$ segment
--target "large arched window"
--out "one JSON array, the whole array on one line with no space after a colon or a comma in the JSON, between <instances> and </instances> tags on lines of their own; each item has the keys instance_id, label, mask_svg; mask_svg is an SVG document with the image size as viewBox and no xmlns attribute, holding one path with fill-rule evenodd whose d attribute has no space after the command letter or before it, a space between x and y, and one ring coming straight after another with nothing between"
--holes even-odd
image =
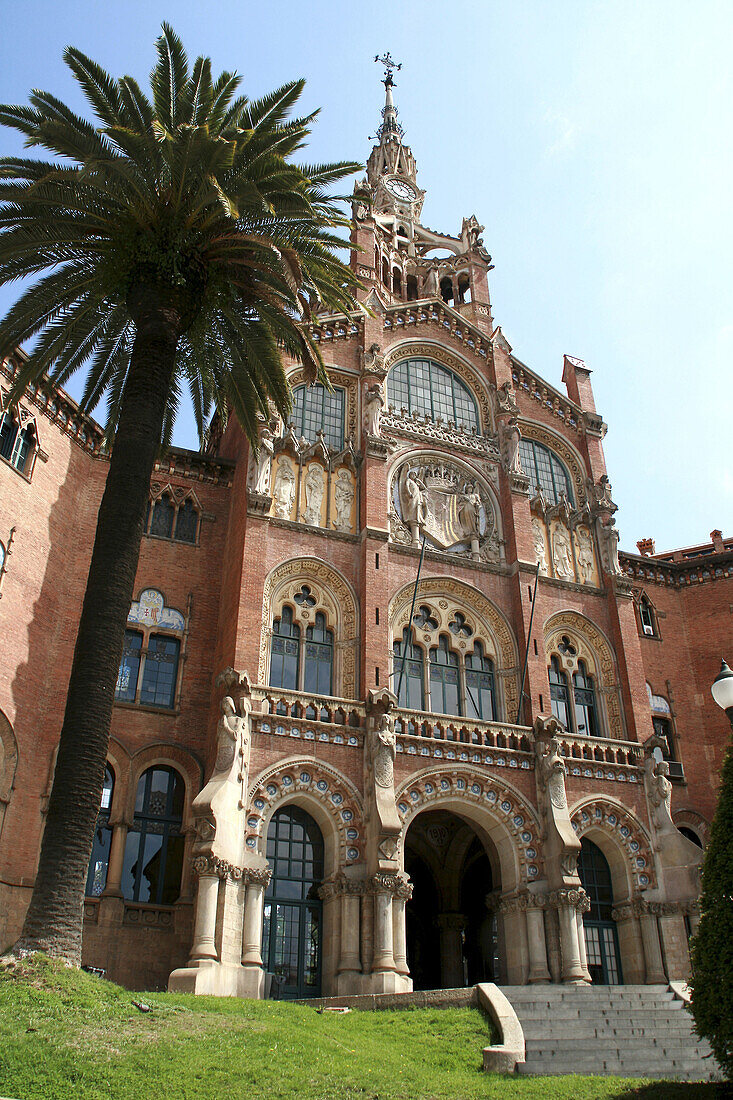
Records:
<instances>
[{"instance_id":1,"label":"large arched window","mask_svg":"<svg viewBox=\"0 0 733 1100\"><path fill-rule=\"evenodd\" d=\"M280 618L273 621L273 634L271 646L270 675L269 682L270 686L293 690L298 690L298 681L300 646L300 627L293 622L293 612L290 607L284 606Z\"/></svg>"},{"instance_id":2,"label":"large arched window","mask_svg":"<svg viewBox=\"0 0 733 1100\"><path fill-rule=\"evenodd\" d=\"M465 655L466 711L466 716L488 721L495 721L496 715L494 676L494 666L492 660L484 655L483 646L479 640L474 643L474 653Z\"/></svg>"},{"instance_id":3,"label":"large arched window","mask_svg":"<svg viewBox=\"0 0 733 1100\"><path fill-rule=\"evenodd\" d=\"M306 626L305 641L301 646L301 629L293 620L293 609L284 605L280 618L273 621L269 686L302 691L319 695L331 695L333 690L333 669L334 639L333 632L327 629L326 616L321 612L317 612L313 623ZM297 595L316 604L306 585Z\"/></svg>"},{"instance_id":4,"label":"large arched window","mask_svg":"<svg viewBox=\"0 0 733 1100\"><path fill-rule=\"evenodd\" d=\"M265 969L274 975L279 987L279 996L286 998L319 996L321 977L322 905L318 891L324 877L324 847L322 835L315 821L299 807L288 806L275 812L268 827L267 844L267 859L273 873L265 894L263 934L263 958Z\"/></svg>"},{"instance_id":5,"label":"large arched window","mask_svg":"<svg viewBox=\"0 0 733 1100\"><path fill-rule=\"evenodd\" d=\"M111 844L112 830L109 825L111 801L114 788L114 775L111 767L107 765L105 771L104 783L94 836L92 851L89 864L86 886L86 896L97 897L105 890Z\"/></svg>"},{"instance_id":6,"label":"large arched window","mask_svg":"<svg viewBox=\"0 0 733 1100\"><path fill-rule=\"evenodd\" d=\"M332 450L341 451L345 446L345 390L335 387L330 393L322 384L318 383L311 386L299 385L293 391L293 405L291 417L296 435L304 437L308 442L315 442L319 431L323 431L325 444Z\"/></svg>"},{"instance_id":7,"label":"large arched window","mask_svg":"<svg viewBox=\"0 0 733 1100\"><path fill-rule=\"evenodd\" d=\"M588 970L594 983L610 985L621 984L622 980L616 926L612 916L613 906L613 896L611 874L607 860L599 848L584 836L581 841L581 851L578 864L578 871L583 887L590 899L590 910L583 916Z\"/></svg>"},{"instance_id":8,"label":"large arched window","mask_svg":"<svg viewBox=\"0 0 733 1100\"><path fill-rule=\"evenodd\" d=\"M309 693L331 695L332 691L333 651L333 633L326 629L325 615L320 612L316 614L314 625L307 626L304 660L303 681L303 690Z\"/></svg>"},{"instance_id":9,"label":"large arched window","mask_svg":"<svg viewBox=\"0 0 733 1100\"><path fill-rule=\"evenodd\" d=\"M148 769L140 777L137 788L133 825L127 834L121 885L124 899L160 905L172 905L179 898L184 848L182 825L185 795L184 781L176 770L167 766L156 766Z\"/></svg>"},{"instance_id":10,"label":"large arched window","mask_svg":"<svg viewBox=\"0 0 733 1100\"><path fill-rule=\"evenodd\" d=\"M572 731L570 719L569 693L566 676L561 667L558 657L553 654L548 671L550 687L551 710L554 716L566 730Z\"/></svg>"},{"instance_id":11,"label":"large arched window","mask_svg":"<svg viewBox=\"0 0 733 1100\"><path fill-rule=\"evenodd\" d=\"M561 494L565 495L570 504L574 503L571 479L563 464L557 456L544 445L531 439L521 438L519 445L520 460L525 473L529 476L531 488L536 491L540 489L548 503L555 504L559 503Z\"/></svg>"},{"instance_id":12,"label":"large arched window","mask_svg":"<svg viewBox=\"0 0 733 1100\"><path fill-rule=\"evenodd\" d=\"M387 404L398 411L405 407L410 413L418 413L433 420L440 418L445 422L451 421L460 427L478 432L479 420L475 400L466 385L450 370L430 360L414 358L406 360L396 365L389 374L387 385Z\"/></svg>"},{"instance_id":13,"label":"large arched window","mask_svg":"<svg viewBox=\"0 0 733 1100\"><path fill-rule=\"evenodd\" d=\"M409 629L405 628L403 632L402 642L396 640L393 646L394 656L393 691L399 694L399 706L406 709L424 710L423 651L411 641Z\"/></svg>"}]
</instances>

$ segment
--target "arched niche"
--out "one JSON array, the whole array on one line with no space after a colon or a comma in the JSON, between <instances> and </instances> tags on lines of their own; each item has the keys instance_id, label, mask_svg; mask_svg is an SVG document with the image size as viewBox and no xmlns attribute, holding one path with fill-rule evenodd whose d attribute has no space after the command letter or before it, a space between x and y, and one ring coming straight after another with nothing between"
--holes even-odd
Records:
<instances>
[{"instance_id":1,"label":"arched niche","mask_svg":"<svg viewBox=\"0 0 733 1100\"><path fill-rule=\"evenodd\" d=\"M582 658L595 679L603 732L613 739L624 740L625 734L615 657L611 644L600 628L589 619L575 611L564 610L549 616L544 625L545 649L548 663L552 655L557 655L564 670L570 678L577 669L577 660ZM576 653L569 653L563 637L569 638Z\"/></svg>"},{"instance_id":2,"label":"arched niche","mask_svg":"<svg viewBox=\"0 0 733 1100\"><path fill-rule=\"evenodd\" d=\"M444 809L456 814L472 824L481 838L488 853L495 852L494 869L503 893L519 890L541 877L541 828L535 811L521 793L508 783L495 777L480 777L471 769L449 766L423 770L404 782L396 793L398 811L403 827L400 858L404 859L404 838L409 825L417 814L426 809Z\"/></svg>"},{"instance_id":3,"label":"arched niche","mask_svg":"<svg viewBox=\"0 0 733 1100\"><path fill-rule=\"evenodd\" d=\"M247 851L265 856L269 821L276 810L290 804L301 806L317 822L324 839L325 877L329 878L345 867L362 862L364 841L361 798L355 786L334 767L311 758L295 757L281 761L262 772L252 784L248 796L245 846Z\"/></svg>"},{"instance_id":4,"label":"arched niche","mask_svg":"<svg viewBox=\"0 0 733 1100\"><path fill-rule=\"evenodd\" d=\"M464 649L468 652L472 651L474 639L478 638L486 645L486 654L494 660L501 707L508 721L514 721L517 712L519 687L519 656L515 638L507 620L491 601L478 590L465 583L449 577L427 577L420 581L417 588L416 609L421 602L429 601L436 614L437 626L429 631L421 630L418 642L428 650L436 644L441 634L451 634L450 621L456 609L462 609L462 613L470 616L473 633L472 640L464 640ZM389 606L390 648L395 640L401 640L403 629L408 625L414 590L414 583L403 586L393 597ZM456 642L460 647L462 638Z\"/></svg>"},{"instance_id":5,"label":"arched niche","mask_svg":"<svg viewBox=\"0 0 733 1100\"><path fill-rule=\"evenodd\" d=\"M353 700L357 694L358 604L353 588L339 572L322 560L315 558L295 558L278 565L265 580L262 605L262 620L258 674L258 682L264 686L269 680L269 664L273 621L286 603L296 610L296 620L302 627L313 620L303 618L304 612L324 612L329 629L334 632L334 695ZM298 604L295 597L302 588L303 584L307 585L315 602L310 609Z\"/></svg>"},{"instance_id":6,"label":"arched niche","mask_svg":"<svg viewBox=\"0 0 733 1100\"><path fill-rule=\"evenodd\" d=\"M609 864L613 886L614 901L617 905L630 900L635 893L652 889L658 885L653 851L649 836L641 823L631 811L615 800L590 796L575 805L570 812L571 822L578 838L586 836L600 848Z\"/></svg>"}]
</instances>

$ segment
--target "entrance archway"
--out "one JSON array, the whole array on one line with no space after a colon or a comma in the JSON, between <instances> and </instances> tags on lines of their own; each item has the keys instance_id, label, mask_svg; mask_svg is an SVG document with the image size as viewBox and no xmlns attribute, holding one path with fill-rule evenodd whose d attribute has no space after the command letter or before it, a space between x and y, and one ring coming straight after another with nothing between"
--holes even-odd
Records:
<instances>
[{"instance_id":1,"label":"entrance archway","mask_svg":"<svg viewBox=\"0 0 733 1100\"><path fill-rule=\"evenodd\" d=\"M313 818L298 806L288 805L274 813L268 826L267 843L267 858L273 874L265 895L262 954L265 970L272 973L279 986L278 995L284 999L319 996L321 992L322 904L317 891L324 877L324 845L322 833Z\"/></svg>"},{"instance_id":2,"label":"entrance archway","mask_svg":"<svg viewBox=\"0 0 733 1100\"><path fill-rule=\"evenodd\" d=\"M487 906L487 896L499 887L496 859L490 859L485 840L461 817L444 809L419 813L409 826L405 840L405 870L413 883L413 895L406 908L406 924L408 965L415 989L451 988L499 980L499 957L496 916Z\"/></svg>"},{"instance_id":3,"label":"entrance archway","mask_svg":"<svg viewBox=\"0 0 733 1100\"><path fill-rule=\"evenodd\" d=\"M608 862L600 848L584 836L581 840L581 851L578 863L578 872L583 886L590 899L590 910L584 916L584 929L588 969L594 984L614 985L623 983L616 924L612 916L613 904L613 894L611 872Z\"/></svg>"}]
</instances>

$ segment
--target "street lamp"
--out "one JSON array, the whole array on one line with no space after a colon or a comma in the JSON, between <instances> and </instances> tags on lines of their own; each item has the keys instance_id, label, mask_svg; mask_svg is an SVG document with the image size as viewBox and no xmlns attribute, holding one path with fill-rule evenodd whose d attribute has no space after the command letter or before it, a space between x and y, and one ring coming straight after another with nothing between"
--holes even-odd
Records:
<instances>
[{"instance_id":1,"label":"street lamp","mask_svg":"<svg viewBox=\"0 0 733 1100\"><path fill-rule=\"evenodd\" d=\"M712 684L711 690L714 700L718 706L725 711L733 729L733 672L724 659L721 664L721 669Z\"/></svg>"}]
</instances>

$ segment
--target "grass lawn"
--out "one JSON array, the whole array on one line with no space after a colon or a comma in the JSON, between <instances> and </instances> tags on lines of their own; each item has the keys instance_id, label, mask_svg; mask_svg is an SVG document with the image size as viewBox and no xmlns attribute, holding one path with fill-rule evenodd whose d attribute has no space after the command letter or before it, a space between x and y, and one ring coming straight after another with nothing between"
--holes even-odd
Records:
<instances>
[{"instance_id":1,"label":"grass lawn","mask_svg":"<svg viewBox=\"0 0 733 1100\"><path fill-rule=\"evenodd\" d=\"M25 1100L247 1100L251 1097L317 1100L472 1100L476 1098L592 1100L639 1097L649 1100L690 1100L725 1095L713 1085L648 1084L614 1078L512 1078L481 1073L481 1049L490 1041L487 1021L477 1009L430 1009L319 1015L314 1009L293 1004L159 994L134 994L110 983L37 956L13 967L0 967L0 1096ZM142 1012L133 1005L136 1000L150 1006L151 1012Z\"/></svg>"}]
</instances>

